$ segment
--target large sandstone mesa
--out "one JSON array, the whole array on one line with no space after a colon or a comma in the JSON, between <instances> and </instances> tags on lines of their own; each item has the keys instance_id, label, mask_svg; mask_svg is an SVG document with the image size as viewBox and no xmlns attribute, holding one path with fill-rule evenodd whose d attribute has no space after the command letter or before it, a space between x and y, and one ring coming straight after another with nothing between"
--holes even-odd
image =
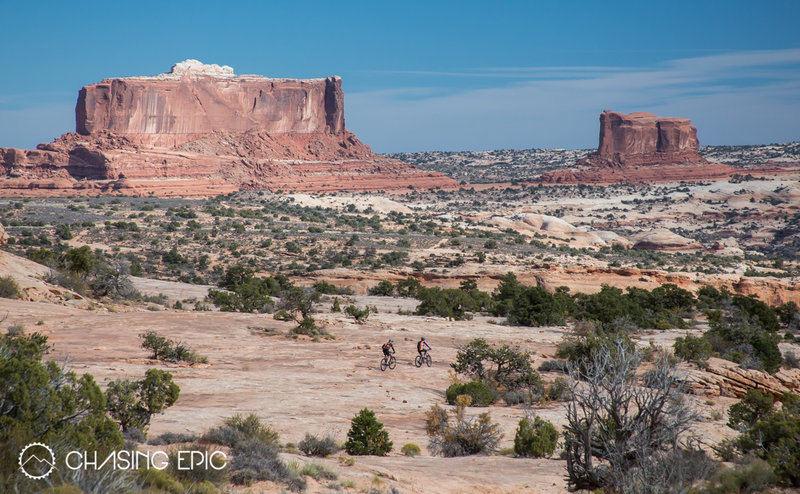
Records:
<instances>
[{"instance_id":1,"label":"large sandstone mesa","mask_svg":"<svg viewBox=\"0 0 800 494\"><path fill-rule=\"evenodd\" d=\"M577 162L575 168L545 173L540 178L541 183L562 184L590 183L594 184L671 182L723 178L735 173L736 169L727 165L710 163L698 154L699 144L696 129L688 119L659 117L650 113L640 112L626 114L605 110L600 117L600 136L598 150Z\"/></svg>"},{"instance_id":2,"label":"large sandstone mesa","mask_svg":"<svg viewBox=\"0 0 800 494\"><path fill-rule=\"evenodd\" d=\"M455 187L457 182L439 173L421 171L406 163L377 155L345 128L343 91L340 78L335 76L322 79L275 79L254 75L236 75L229 66L206 65L192 59L174 65L171 72L155 76L106 79L80 89L76 110L76 132L65 134L50 143L40 144L35 151L0 147L0 164L5 177L0 177L0 194L28 196L120 194L170 196L212 196L243 189L298 191L376 190L415 187Z\"/></svg>"}]
</instances>

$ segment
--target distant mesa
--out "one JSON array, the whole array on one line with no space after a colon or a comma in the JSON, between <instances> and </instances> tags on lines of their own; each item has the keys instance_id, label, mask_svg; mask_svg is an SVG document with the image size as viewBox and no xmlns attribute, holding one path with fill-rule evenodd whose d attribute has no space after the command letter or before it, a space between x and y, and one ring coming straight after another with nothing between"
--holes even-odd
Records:
<instances>
[{"instance_id":1,"label":"distant mesa","mask_svg":"<svg viewBox=\"0 0 800 494\"><path fill-rule=\"evenodd\" d=\"M0 148L0 164L5 176L0 176L0 194L33 196L114 194L172 196L212 196L244 189L329 192L341 190L373 190L418 187L455 187L458 183L439 173L421 171L409 164L377 155L345 128L343 82L338 76L316 79L278 79L255 75L236 75L231 67L186 60L174 65L170 72L158 75L112 78L81 88L76 105L76 130L31 150Z\"/></svg>"},{"instance_id":2,"label":"distant mesa","mask_svg":"<svg viewBox=\"0 0 800 494\"><path fill-rule=\"evenodd\" d=\"M661 117L645 112L626 114L606 110L600 116L600 133L598 150L586 157L577 161L574 168L545 173L540 178L541 183L560 184L592 184L677 182L724 178L736 173L737 169L727 165L709 162L698 154L699 144L696 130L689 119Z\"/></svg>"}]
</instances>

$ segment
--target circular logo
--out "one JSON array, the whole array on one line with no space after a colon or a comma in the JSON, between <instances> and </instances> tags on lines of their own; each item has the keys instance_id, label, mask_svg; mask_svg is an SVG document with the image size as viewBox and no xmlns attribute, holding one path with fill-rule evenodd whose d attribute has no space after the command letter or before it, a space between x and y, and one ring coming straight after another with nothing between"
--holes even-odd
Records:
<instances>
[{"instance_id":1,"label":"circular logo","mask_svg":"<svg viewBox=\"0 0 800 494\"><path fill-rule=\"evenodd\" d=\"M28 478L36 480L47 477L55 467L55 457L53 451L46 445L42 443L34 442L27 445L21 452L19 456L19 463L20 469Z\"/></svg>"}]
</instances>

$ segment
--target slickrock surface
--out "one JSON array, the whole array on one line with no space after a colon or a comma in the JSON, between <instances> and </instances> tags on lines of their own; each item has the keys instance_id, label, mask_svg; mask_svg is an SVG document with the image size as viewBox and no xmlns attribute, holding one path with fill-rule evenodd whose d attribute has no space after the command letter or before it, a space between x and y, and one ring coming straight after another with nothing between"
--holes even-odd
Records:
<instances>
[{"instance_id":1,"label":"slickrock surface","mask_svg":"<svg viewBox=\"0 0 800 494\"><path fill-rule=\"evenodd\" d=\"M585 158L578 160L574 169L556 171L543 174L540 179L541 183L564 184L586 183L599 184L628 183L643 182L647 183L691 181L725 177L737 172L737 168L717 163L710 163L698 154L699 143L696 129L688 119L659 117L645 112L626 114L605 110L600 117L600 136L598 150Z\"/></svg>"},{"instance_id":2,"label":"slickrock surface","mask_svg":"<svg viewBox=\"0 0 800 494\"><path fill-rule=\"evenodd\" d=\"M234 74L232 68L188 60L175 65L170 73L149 77L131 77L107 79L81 88L76 107L76 130L31 150L0 148L0 163L4 177L0 177L0 194L8 196L126 195L189 196L214 196L242 189L317 191L396 189L412 187L455 187L457 182L437 172L422 172L407 163L377 155L345 128L343 91L340 77L298 80Z\"/></svg>"}]
</instances>

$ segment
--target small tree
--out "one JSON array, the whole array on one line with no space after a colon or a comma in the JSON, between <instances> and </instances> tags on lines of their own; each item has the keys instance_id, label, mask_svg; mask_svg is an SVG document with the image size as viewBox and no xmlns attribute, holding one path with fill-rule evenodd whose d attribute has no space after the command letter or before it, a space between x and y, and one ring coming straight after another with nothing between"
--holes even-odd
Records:
<instances>
[{"instance_id":1,"label":"small tree","mask_svg":"<svg viewBox=\"0 0 800 494\"><path fill-rule=\"evenodd\" d=\"M537 416L532 422L528 417L521 418L514 439L514 451L517 456L538 458L551 456L555 450L559 434L551 422L545 420Z\"/></svg>"},{"instance_id":2,"label":"small tree","mask_svg":"<svg viewBox=\"0 0 800 494\"><path fill-rule=\"evenodd\" d=\"M367 319L371 311L368 306L363 309L359 309L356 305L349 305L343 310L347 315L353 318L356 323L360 324L364 323Z\"/></svg>"},{"instance_id":3,"label":"small tree","mask_svg":"<svg viewBox=\"0 0 800 494\"><path fill-rule=\"evenodd\" d=\"M493 383L500 387L512 390L527 388L540 396L543 391L543 384L540 376L531 366L529 354L516 347L505 345L499 347L491 346L483 339L479 338L472 341L458 351L455 362L450 365L456 373L467 375L480 381Z\"/></svg>"},{"instance_id":4,"label":"small tree","mask_svg":"<svg viewBox=\"0 0 800 494\"><path fill-rule=\"evenodd\" d=\"M707 360L711 356L712 350L710 342L705 337L695 337L691 335L677 338L674 344L674 352L676 356L690 362L701 364Z\"/></svg>"},{"instance_id":5,"label":"small tree","mask_svg":"<svg viewBox=\"0 0 800 494\"><path fill-rule=\"evenodd\" d=\"M171 406L177 401L180 391L178 385L173 382L171 373L157 369L150 369L146 372L145 379L138 381L120 380L112 381L106 390L107 408L109 413L121 426L123 431L127 431L133 428L144 430L149 425L152 415L163 412L163 410Z\"/></svg>"},{"instance_id":6,"label":"small tree","mask_svg":"<svg viewBox=\"0 0 800 494\"><path fill-rule=\"evenodd\" d=\"M352 455L372 455L385 456L392 448L392 441L389 440L388 432L383 428L383 424L376 420L375 413L365 407L351 420L351 427L348 433L348 438L344 445L346 452Z\"/></svg>"}]
</instances>

